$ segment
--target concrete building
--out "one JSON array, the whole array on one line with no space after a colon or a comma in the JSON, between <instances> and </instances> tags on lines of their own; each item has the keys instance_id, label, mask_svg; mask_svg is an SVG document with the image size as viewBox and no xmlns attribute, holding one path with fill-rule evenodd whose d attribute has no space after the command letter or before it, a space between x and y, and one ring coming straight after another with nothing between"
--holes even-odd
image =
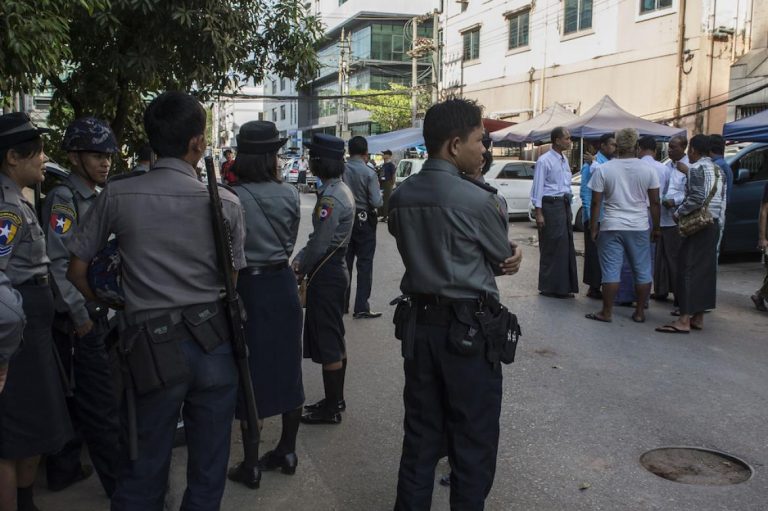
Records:
<instances>
[{"instance_id":1,"label":"concrete building","mask_svg":"<svg viewBox=\"0 0 768 511\"><path fill-rule=\"evenodd\" d=\"M663 120L690 113L709 104L709 98L725 98L728 91L731 35L714 30L709 0L468 0L444 3L441 87L444 94L459 93L483 103L486 116L516 121L526 120L556 101L581 114L606 94L631 113L655 120ZM693 132L719 131L725 119L725 106L674 121Z\"/></svg>"},{"instance_id":2,"label":"concrete building","mask_svg":"<svg viewBox=\"0 0 768 511\"><path fill-rule=\"evenodd\" d=\"M747 5L744 14L744 29L741 34L743 42L745 53L736 60L731 67L730 96L731 102L728 107L728 121L732 121L758 113L768 108L768 86L750 94L746 94L768 84L768 10L755 8L756 2Z\"/></svg>"}]
</instances>

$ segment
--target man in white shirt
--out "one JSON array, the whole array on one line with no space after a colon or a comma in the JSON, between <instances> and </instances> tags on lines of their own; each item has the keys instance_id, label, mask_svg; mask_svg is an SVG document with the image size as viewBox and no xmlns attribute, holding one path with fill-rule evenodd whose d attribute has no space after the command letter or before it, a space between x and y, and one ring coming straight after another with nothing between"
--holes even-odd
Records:
<instances>
[{"instance_id":1,"label":"man in white shirt","mask_svg":"<svg viewBox=\"0 0 768 511\"><path fill-rule=\"evenodd\" d=\"M654 270L654 291L653 298L664 302L670 293L675 294L677 274L677 260L682 241L677 224L673 216L674 211L684 201L687 178L685 174L678 169L679 164L687 166L689 162L686 152L688 141L684 136L676 136L669 141L668 150L670 161L665 165L666 169L665 180L660 182L661 208L660 224L661 230L661 236L657 239Z\"/></svg>"},{"instance_id":2,"label":"man in white shirt","mask_svg":"<svg viewBox=\"0 0 768 511\"><path fill-rule=\"evenodd\" d=\"M635 322L645 322L644 305L650 293L652 279L650 245L659 233L659 181L656 169L636 157L638 135L635 129L627 128L616 132L618 157L600 166L591 177L589 185L593 192L591 223L592 235L598 246L602 276L603 308L599 312L587 314L586 318L604 322L612 322L612 311L614 299L619 288L621 269L625 254L632 267L637 295L637 306L632 318ZM650 205L653 228L650 234L648 227L648 203ZM600 209L604 202L604 214L602 220L598 223Z\"/></svg>"}]
</instances>

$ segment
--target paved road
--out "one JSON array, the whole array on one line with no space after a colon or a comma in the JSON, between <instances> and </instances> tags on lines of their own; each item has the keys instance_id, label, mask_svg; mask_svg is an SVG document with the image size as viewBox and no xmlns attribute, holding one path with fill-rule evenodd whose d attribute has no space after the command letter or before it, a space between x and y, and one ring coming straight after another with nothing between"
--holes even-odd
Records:
<instances>
[{"instance_id":1,"label":"paved road","mask_svg":"<svg viewBox=\"0 0 768 511\"><path fill-rule=\"evenodd\" d=\"M536 232L527 221L510 223L510 238L523 244L524 261L519 275L498 279L503 301L520 316L524 334L515 364L506 367L497 476L486 506L491 510L763 510L768 508L768 481L765 466L768 461L768 352L768 315L754 311L748 298L763 273L755 261L721 265L717 310L706 317L705 330L682 337L654 333L653 327L669 319L670 305L652 303L646 324L632 323L629 309L619 309L611 325L584 320L584 314L597 309L599 304L582 296L572 300L545 299L537 294L538 249L530 245ZM346 320L349 363L346 395L348 409L340 426L301 427L299 435L297 475L266 474L258 492L231 484L227 485L222 510L387 510L393 505L402 433L402 360L393 333L391 298L397 296L402 267L393 240L382 223L375 263L373 308L385 312L380 320ZM671 483L646 472L637 460L645 450L669 445L692 445L719 449L742 457L756 469L752 480L736 486L704 487ZM40 480L37 501L43 511L97 511L109 509L94 477L60 494L49 494ZM184 484L185 449L174 450L169 508L177 510ZM304 365L305 385L308 402L323 397L319 367L309 362ZM264 451L277 443L280 420L268 419L264 431ZM305 194L300 240L307 239L313 198ZM448 490L435 485L433 509L448 509ZM241 446L233 434L233 459L240 459ZM438 473L446 471L445 462L440 463Z\"/></svg>"}]
</instances>

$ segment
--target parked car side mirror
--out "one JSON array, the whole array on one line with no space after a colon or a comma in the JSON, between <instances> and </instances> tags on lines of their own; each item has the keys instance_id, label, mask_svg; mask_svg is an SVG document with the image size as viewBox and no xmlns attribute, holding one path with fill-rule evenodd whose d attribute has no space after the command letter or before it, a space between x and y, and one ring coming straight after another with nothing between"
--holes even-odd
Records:
<instances>
[{"instance_id":1,"label":"parked car side mirror","mask_svg":"<svg viewBox=\"0 0 768 511\"><path fill-rule=\"evenodd\" d=\"M737 178L736 176L735 182L738 184L749 180L750 174L749 169L745 169L741 168L743 169L738 169Z\"/></svg>"}]
</instances>

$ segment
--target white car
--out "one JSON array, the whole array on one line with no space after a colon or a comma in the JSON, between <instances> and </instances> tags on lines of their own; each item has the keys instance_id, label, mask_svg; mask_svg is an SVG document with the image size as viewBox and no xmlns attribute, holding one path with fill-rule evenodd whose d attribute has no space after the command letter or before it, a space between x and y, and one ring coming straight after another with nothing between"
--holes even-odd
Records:
<instances>
[{"instance_id":1,"label":"white car","mask_svg":"<svg viewBox=\"0 0 768 511\"><path fill-rule=\"evenodd\" d=\"M575 231L584 231L584 226L582 216L582 203L580 195L581 174L579 173L573 176L571 184L572 193L571 210L573 218L573 226ZM535 224L535 209L529 198L530 208L528 214L529 220Z\"/></svg>"},{"instance_id":2,"label":"white car","mask_svg":"<svg viewBox=\"0 0 768 511\"><path fill-rule=\"evenodd\" d=\"M499 194L507 201L509 217L525 216L528 212L528 208L530 201L530 193L535 163L531 161L495 159L485 176L485 181L491 186L497 189Z\"/></svg>"},{"instance_id":3,"label":"white car","mask_svg":"<svg viewBox=\"0 0 768 511\"><path fill-rule=\"evenodd\" d=\"M401 183L411 175L418 173L426 160L422 159L413 159L407 158L399 161L396 170L396 180L395 187Z\"/></svg>"},{"instance_id":4,"label":"white car","mask_svg":"<svg viewBox=\"0 0 768 511\"><path fill-rule=\"evenodd\" d=\"M300 158L291 158L283 164L281 171L283 181L294 185L298 185L299 175L299 166ZM316 177L307 168L306 183L310 188L316 185Z\"/></svg>"}]
</instances>

